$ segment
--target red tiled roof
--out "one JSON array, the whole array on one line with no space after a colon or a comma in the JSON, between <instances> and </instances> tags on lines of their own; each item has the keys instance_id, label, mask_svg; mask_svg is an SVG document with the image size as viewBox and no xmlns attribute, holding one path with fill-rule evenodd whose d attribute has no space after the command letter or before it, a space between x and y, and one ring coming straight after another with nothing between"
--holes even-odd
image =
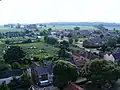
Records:
<instances>
[{"instance_id":1,"label":"red tiled roof","mask_svg":"<svg viewBox=\"0 0 120 90\"><path fill-rule=\"evenodd\" d=\"M72 83L68 85L64 90L85 90L79 86L75 84Z\"/></svg>"},{"instance_id":2,"label":"red tiled roof","mask_svg":"<svg viewBox=\"0 0 120 90\"><path fill-rule=\"evenodd\" d=\"M74 61L77 66L84 65L87 59L85 57L81 56L77 56L73 55L73 57Z\"/></svg>"}]
</instances>

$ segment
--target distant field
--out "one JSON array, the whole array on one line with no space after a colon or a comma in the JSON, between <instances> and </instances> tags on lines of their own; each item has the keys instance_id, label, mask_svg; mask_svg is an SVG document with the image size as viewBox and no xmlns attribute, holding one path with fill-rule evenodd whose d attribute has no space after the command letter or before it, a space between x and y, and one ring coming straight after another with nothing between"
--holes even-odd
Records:
<instances>
[{"instance_id":1,"label":"distant field","mask_svg":"<svg viewBox=\"0 0 120 90\"><path fill-rule=\"evenodd\" d=\"M0 28L0 32L4 32L13 31L22 31L22 29L11 28L1 27Z\"/></svg>"},{"instance_id":2,"label":"distant field","mask_svg":"<svg viewBox=\"0 0 120 90\"><path fill-rule=\"evenodd\" d=\"M47 26L47 27L38 28L41 30L48 29L48 28L52 28L52 30L57 31L58 30L71 29L72 29L73 31L74 27L76 27L76 26L54 26L56 27L51 26ZM96 28L91 26L79 26L78 27L80 27L80 30L96 30Z\"/></svg>"},{"instance_id":3,"label":"distant field","mask_svg":"<svg viewBox=\"0 0 120 90\"><path fill-rule=\"evenodd\" d=\"M72 29L73 31L74 27L77 27L75 26L54 26L56 27L50 26L45 27L39 28L40 31L45 30L49 29L47 28L52 28L53 31L61 30L68 29ZM23 29L9 28L4 27L0 27L0 32L4 32L13 31L22 31ZM91 26L77 26L80 27L80 30L96 30L96 28Z\"/></svg>"},{"instance_id":4,"label":"distant field","mask_svg":"<svg viewBox=\"0 0 120 90\"><path fill-rule=\"evenodd\" d=\"M109 29L109 30L113 30L113 28L117 29L115 30L120 30L120 26L117 27L105 27Z\"/></svg>"}]
</instances>

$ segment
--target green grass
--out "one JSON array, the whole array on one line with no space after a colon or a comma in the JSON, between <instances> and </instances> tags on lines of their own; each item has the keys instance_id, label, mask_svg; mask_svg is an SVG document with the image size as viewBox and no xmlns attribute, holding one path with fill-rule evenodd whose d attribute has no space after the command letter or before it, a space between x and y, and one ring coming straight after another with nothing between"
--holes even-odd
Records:
<instances>
[{"instance_id":1,"label":"green grass","mask_svg":"<svg viewBox=\"0 0 120 90\"><path fill-rule=\"evenodd\" d=\"M83 41L88 40L88 38L79 38L79 41Z\"/></svg>"},{"instance_id":2,"label":"green grass","mask_svg":"<svg viewBox=\"0 0 120 90\"><path fill-rule=\"evenodd\" d=\"M56 54L58 50L59 49L54 47L54 46L46 44L43 42L39 42L37 43L22 44L15 44L22 47L25 51L26 53L27 51L27 54L31 56L36 55L41 55L41 57L46 56L51 56ZM37 48L33 49L34 48L31 49L30 47L35 47L34 46ZM42 48L42 52L41 50Z\"/></svg>"}]
</instances>

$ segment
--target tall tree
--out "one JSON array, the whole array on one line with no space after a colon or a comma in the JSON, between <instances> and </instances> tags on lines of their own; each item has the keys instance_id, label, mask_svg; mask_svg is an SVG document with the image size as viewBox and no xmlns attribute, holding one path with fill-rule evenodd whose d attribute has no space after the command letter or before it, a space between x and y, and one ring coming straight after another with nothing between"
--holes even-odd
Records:
<instances>
[{"instance_id":1,"label":"tall tree","mask_svg":"<svg viewBox=\"0 0 120 90\"><path fill-rule=\"evenodd\" d=\"M85 66L83 70L84 72L83 71L83 76L84 76L90 81L92 81L92 84L96 86L97 87L101 88L105 88L110 89L110 87L112 87L116 81L120 76L120 67L116 64L115 63L104 60L95 60L88 62Z\"/></svg>"},{"instance_id":2,"label":"tall tree","mask_svg":"<svg viewBox=\"0 0 120 90\"><path fill-rule=\"evenodd\" d=\"M69 83L67 82L71 82L76 81L78 75L76 66L69 62L61 60L56 61L54 62L53 75L54 76L53 79L53 85L57 87L61 90L63 90L63 88Z\"/></svg>"},{"instance_id":3,"label":"tall tree","mask_svg":"<svg viewBox=\"0 0 120 90\"><path fill-rule=\"evenodd\" d=\"M25 71L22 76L20 80L21 84L24 88L29 88L33 83L32 84L32 79L30 75Z\"/></svg>"},{"instance_id":4,"label":"tall tree","mask_svg":"<svg viewBox=\"0 0 120 90\"><path fill-rule=\"evenodd\" d=\"M12 63L12 69L21 69L21 65L17 62L13 62L15 63Z\"/></svg>"},{"instance_id":5,"label":"tall tree","mask_svg":"<svg viewBox=\"0 0 120 90\"><path fill-rule=\"evenodd\" d=\"M57 44L57 39L52 37L45 36L44 39L44 40L46 43L54 45Z\"/></svg>"},{"instance_id":6,"label":"tall tree","mask_svg":"<svg viewBox=\"0 0 120 90\"><path fill-rule=\"evenodd\" d=\"M114 47L112 48L116 47L117 41L115 38L109 38L107 42L107 45L110 47Z\"/></svg>"},{"instance_id":7,"label":"tall tree","mask_svg":"<svg viewBox=\"0 0 120 90\"><path fill-rule=\"evenodd\" d=\"M120 38L117 38L117 43L120 44Z\"/></svg>"},{"instance_id":8,"label":"tall tree","mask_svg":"<svg viewBox=\"0 0 120 90\"><path fill-rule=\"evenodd\" d=\"M71 37L69 40L69 44L73 44L73 39Z\"/></svg>"},{"instance_id":9,"label":"tall tree","mask_svg":"<svg viewBox=\"0 0 120 90\"><path fill-rule=\"evenodd\" d=\"M21 47L17 46L9 46L11 47L7 49L4 55L4 58L7 63L11 63L19 61L17 62L21 62L21 60L24 56L25 58L25 53Z\"/></svg>"},{"instance_id":10,"label":"tall tree","mask_svg":"<svg viewBox=\"0 0 120 90\"><path fill-rule=\"evenodd\" d=\"M63 49L68 50L69 46L69 43L67 41L63 40L64 41L60 42L60 48Z\"/></svg>"},{"instance_id":11,"label":"tall tree","mask_svg":"<svg viewBox=\"0 0 120 90\"><path fill-rule=\"evenodd\" d=\"M69 43L68 42L64 40L65 41L60 42L60 47L59 45L60 50L58 52L58 56L64 58L68 57L70 55L68 54L69 48Z\"/></svg>"},{"instance_id":12,"label":"tall tree","mask_svg":"<svg viewBox=\"0 0 120 90\"><path fill-rule=\"evenodd\" d=\"M75 42L78 42L79 41L78 38L75 38Z\"/></svg>"},{"instance_id":13,"label":"tall tree","mask_svg":"<svg viewBox=\"0 0 120 90\"><path fill-rule=\"evenodd\" d=\"M80 27L74 27L74 30L80 30Z\"/></svg>"}]
</instances>

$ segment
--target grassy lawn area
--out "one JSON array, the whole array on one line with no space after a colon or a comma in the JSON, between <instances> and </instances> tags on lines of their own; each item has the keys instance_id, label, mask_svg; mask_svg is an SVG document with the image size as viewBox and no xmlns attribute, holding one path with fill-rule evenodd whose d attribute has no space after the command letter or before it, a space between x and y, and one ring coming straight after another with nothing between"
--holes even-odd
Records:
<instances>
[{"instance_id":1,"label":"grassy lawn area","mask_svg":"<svg viewBox=\"0 0 120 90\"><path fill-rule=\"evenodd\" d=\"M83 41L88 40L88 38L79 38L79 41Z\"/></svg>"},{"instance_id":2,"label":"grassy lawn area","mask_svg":"<svg viewBox=\"0 0 120 90\"><path fill-rule=\"evenodd\" d=\"M54 47L54 46L47 44L46 44L43 42L39 42L37 43L22 44L15 44L22 47L27 53L27 54L31 56L36 55L40 55L42 57L47 56L51 56L56 54L58 50L59 49Z\"/></svg>"}]
</instances>

